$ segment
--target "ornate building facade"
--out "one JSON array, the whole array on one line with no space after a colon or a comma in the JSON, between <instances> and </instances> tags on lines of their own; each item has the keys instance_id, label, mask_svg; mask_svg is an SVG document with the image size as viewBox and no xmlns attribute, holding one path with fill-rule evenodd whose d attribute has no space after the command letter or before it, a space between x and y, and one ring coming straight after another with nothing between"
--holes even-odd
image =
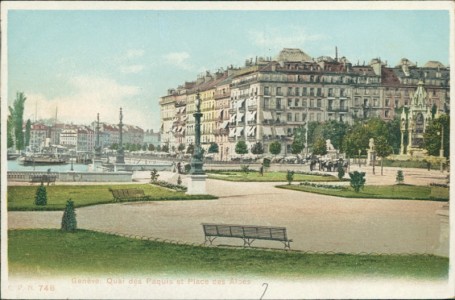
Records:
<instances>
[{"instance_id":1,"label":"ornate building facade","mask_svg":"<svg viewBox=\"0 0 455 300\"><path fill-rule=\"evenodd\" d=\"M422 67L418 67L407 59L403 59L394 67L390 67L379 59L372 59L369 64L353 64L344 57L338 58L325 57L313 58L299 49L284 48L275 59L260 58L247 60L243 68L229 70L212 74L208 73L194 81L181 86L160 98L162 143L166 141L177 148L179 143L192 144L194 139L193 122L194 100L197 90L201 93L203 115L202 124L202 146L207 149L210 143L215 142L219 145L219 152L216 157L220 160L228 160L235 156L235 144L240 140L244 140L249 147L260 141L267 153L269 142L281 141L284 155L289 153L295 131L300 126L312 121L322 122L333 120L351 123L358 119L377 117L388 120L400 115L403 107L410 107L417 89L421 87L426 89L425 113L433 105L439 113L448 111L450 107L449 90L449 69L438 62L430 61ZM186 123L175 123L175 121L186 119Z\"/></svg>"}]
</instances>

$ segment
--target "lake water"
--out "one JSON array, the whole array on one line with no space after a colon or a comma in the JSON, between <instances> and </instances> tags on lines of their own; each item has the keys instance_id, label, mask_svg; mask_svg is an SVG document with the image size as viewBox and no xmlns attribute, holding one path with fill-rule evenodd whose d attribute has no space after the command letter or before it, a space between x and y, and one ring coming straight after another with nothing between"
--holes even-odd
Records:
<instances>
[{"instance_id":1,"label":"lake water","mask_svg":"<svg viewBox=\"0 0 455 300\"><path fill-rule=\"evenodd\" d=\"M71 165L70 163L65 165L41 165L33 167L34 166L26 166L19 164L17 160L8 160L7 163L7 170L10 171L46 171L49 169L53 172L66 172L71 170ZM88 165L83 164L79 164L73 163L73 170L76 171L84 172L88 171Z\"/></svg>"}]
</instances>

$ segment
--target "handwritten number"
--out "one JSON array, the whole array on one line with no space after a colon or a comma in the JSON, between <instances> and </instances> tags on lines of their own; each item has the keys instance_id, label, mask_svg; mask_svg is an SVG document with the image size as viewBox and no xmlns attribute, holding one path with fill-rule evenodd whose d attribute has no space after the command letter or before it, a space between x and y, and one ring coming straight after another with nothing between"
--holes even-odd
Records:
<instances>
[{"instance_id":1,"label":"handwritten number","mask_svg":"<svg viewBox=\"0 0 455 300\"><path fill-rule=\"evenodd\" d=\"M262 300L268 288L268 283L263 283L262 286L266 285L265 286L265 288L263 293L261 297L260 296L260 300Z\"/></svg>"}]
</instances>

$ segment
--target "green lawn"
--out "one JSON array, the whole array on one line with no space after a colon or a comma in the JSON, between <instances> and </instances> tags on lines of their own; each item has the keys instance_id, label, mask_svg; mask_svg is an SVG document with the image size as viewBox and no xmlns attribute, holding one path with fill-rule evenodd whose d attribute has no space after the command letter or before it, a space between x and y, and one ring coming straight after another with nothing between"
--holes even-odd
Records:
<instances>
[{"instance_id":1,"label":"green lawn","mask_svg":"<svg viewBox=\"0 0 455 300\"><path fill-rule=\"evenodd\" d=\"M178 192L149 184L127 184L125 185L77 185L73 186L53 185L46 187L48 199L46 206L37 206L34 204L35 194L38 186L9 186L7 191L8 207L8 211L21 210L63 210L66 204L66 201L70 198L74 201L75 207L79 207L91 205L109 203L113 202L113 197L108 188L117 189L138 188L144 190L145 195L151 195L151 201L158 200L180 200L203 199L215 199L216 197L209 195L201 195L189 196L182 192Z\"/></svg>"},{"instance_id":2,"label":"green lawn","mask_svg":"<svg viewBox=\"0 0 455 300\"><path fill-rule=\"evenodd\" d=\"M240 171L219 171L217 172L208 172L207 174L209 179L217 179L229 181L250 182L286 182L286 172L265 172L263 176L257 171L252 171L247 173ZM303 181L325 182L332 181L340 181L337 177L328 175L324 176L320 175L294 173L294 181L300 182Z\"/></svg>"},{"instance_id":3,"label":"green lawn","mask_svg":"<svg viewBox=\"0 0 455 300\"><path fill-rule=\"evenodd\" d=\"M326 188L319 186L317 187L301 185L282 185L276 187L294 190L341 197L352 198L370 198L393 199L404 199L427 200L436 200L445 201L449 199L449 189L441 187L420 186L408 185L393 185L371 186L365 186L364 189L357 193L350 187L341 187L337 189L331 188Z\"/></svg>"},{"instance_id":4,"label":"green lawn","mask_svg":"<svg viewBox=\"0 0 455 300\"><path fill-rule=\"evenodd\" d=\"M410 278L423 278L442 279L448 276L448 259L429 255L382 255L305 254L297 252L269 251L253 249L230 249L170 244L159 242L144 241L88 231L79 230L75 233L65 233L58 230L9 230L8 235L9 274L23 276L47 276L83 274L155 274L180 275L192 273L208 275L253 275L275 277L366 276L380 276Z\"/></svg>"}]
</instances>

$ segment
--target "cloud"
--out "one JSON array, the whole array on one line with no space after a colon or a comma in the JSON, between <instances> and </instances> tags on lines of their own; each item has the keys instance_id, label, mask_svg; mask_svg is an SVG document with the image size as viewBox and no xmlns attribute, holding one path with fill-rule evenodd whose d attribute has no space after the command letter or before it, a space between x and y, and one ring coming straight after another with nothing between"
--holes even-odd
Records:
<instances>
[{"instance_id":1,"label":"cloud","mask_svg":"<svg viewBox=\"0 0 455 300\"><path fill-rule=\"evenodd\" d=\"M189 63L188 62L189 57L190 59L190 54L186 52L174 52L164 55L164 59L166 63L173 65L181 69L185 70L189 70L193 69L193 66Z\"/></svg>"},{"instance_id":2,"label":"cloud","mask_svg":"<svg viewBox=\"0 0 455 300\"><path fill-rule=\"evenodd\" d=\"M127 66L121 66L120 69L121 72L127 74L135 74L141 72L144 68L144 66L142 65L131 65Z\"/></svg>"},{"instance_id":3,"label":"cloud","mask_svg":"<svg viewBox=\"0 0 455 300\"><path fill-rule=\"evenodd\" d=\"M248 32L249 37L252 42L258 46L265 47L276 50L284 48L303 48L308 42L326 39L326 36L318 34L308 34L303 27L298 27L294 26L286 30L286 29L267 28L262 31L258 31L252 30Z\"/></svg>"},{"instance_id":4,"label":"cloud","mask_svg":"<svg viewBox=\"0 0 455 300\"><path fill-rule=\"evenodd\" d=\"M44 93L32 93L26 92L28 106L26 105L24 114L27 118L35 113L35 102L37 106L37 114L39 119L55 118L56 107L58 110L58 118L59 122L81 124L88 124L97 118L95 114L100 113L100 118L103 122L118 123L119 109L122 106L125 113L125 123L147 126L147 112L144 112L142 103L139 97L141 93L141 89L137 86L125 85L121 84L110 78L93 76L76 76L69 79L68 82L71 88L66 95L53 98L48 98Z\"/></svg>"},{"instance_id":5,"label":"cloud","mask_svg":"<svg viewBox=\"0 0 455 300\"><path fill-rule=\"evenodd\" d=\"M142 57L145 53L146 52L142 49L128 49L126 53L126 58L130 59L134 58L138 58Z\"/></svg>"}]
</instances>

